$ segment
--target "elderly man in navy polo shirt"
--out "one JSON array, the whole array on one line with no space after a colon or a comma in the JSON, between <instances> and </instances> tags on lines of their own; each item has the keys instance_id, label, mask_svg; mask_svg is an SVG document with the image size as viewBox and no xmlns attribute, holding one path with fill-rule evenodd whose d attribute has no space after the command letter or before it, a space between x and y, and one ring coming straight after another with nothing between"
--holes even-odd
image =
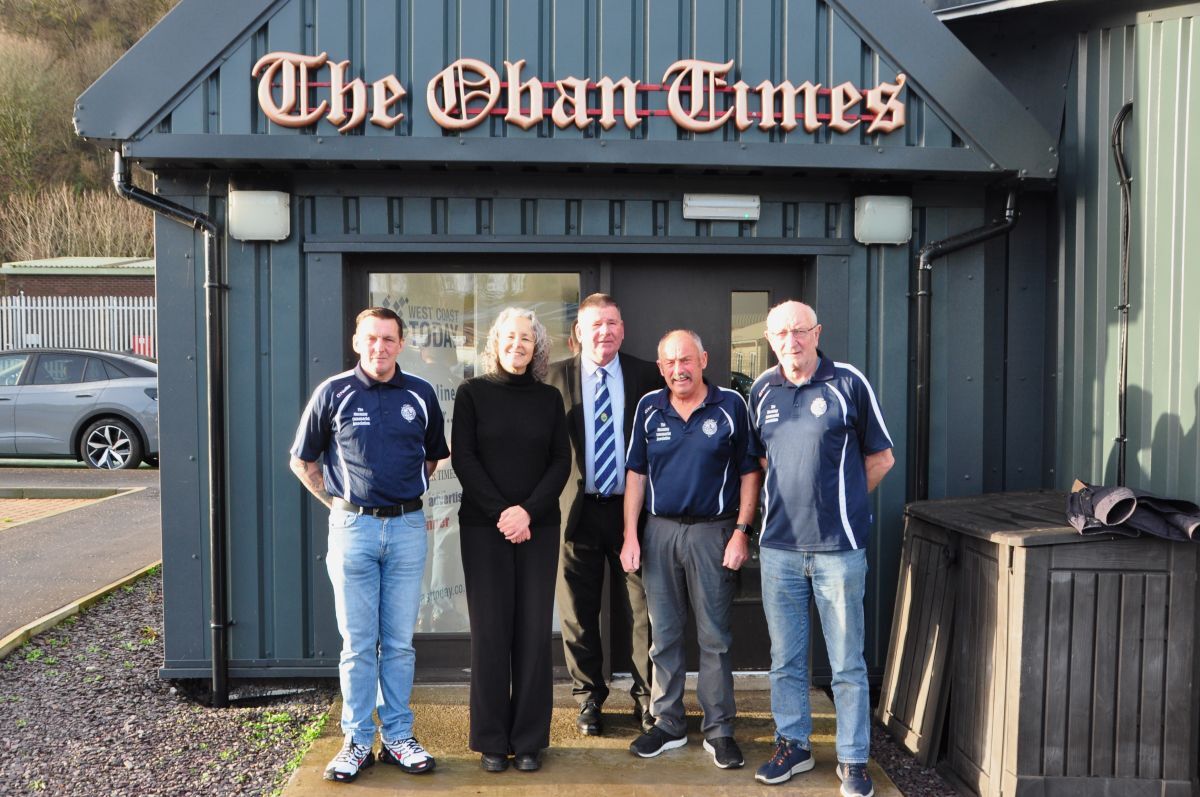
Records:
<instances>
[{"instance_id":1,"label":"elderly man in navy polo shirt","mask_svg":"<svg viewBox=\"0 0 1200 797\"><path fill-rule=\"evenodd\" d=\"M396 359L404 345L402 319L388 308L372 307L358 315L352 349L361 357L355 368L329 378L317 387L303 413L291 452L290 467L307 489L329 509L327 568L334 592L337 625L343 640L339 669L343 706L341 722L345 745L324 771L327 779L348 783L374 762L375 724L371 713L377 709L381 727L380 761L414 774L432 771L435 761L412 735L413 715L409 703L415 666L412 638L418 613L427 544L426 525L420 498L438 461L449 456L440 406L430 383L398 369Z\"/></svg>"},{"instance_id":2,"label":"elderly man in navy polo shirt","mask_svg":"<svg viewBox=\"0 0 1200 797\"><path fill-rule=\"evenodd\" d=\"M872 519L867 497L894 464L891 440L874 394L863 374L851 365L830 360L817 348L821 327L811 306L788 300L768 313L766 336L780 364L758 377L749 394L751 421L766 469L760 551L763 603L771 639L771 697L777 745L773 756L755 772L757 781L775 785L815 766L810 753L809 603L815 599L832 670L832 686L837 717L837 769L843 797L869 797L874 791L866 766L869 754L869 693L864 653L864 598L867 568L866 550Z\"/></svg>"},{"instance_id":3,"label":"elderly man in navy polo shirt","mask_svg":"<svg viewBox=\"0 0 1200 797\"><path fill-rule=\"evenodd\" d=\"M761 474L744 400L737 392L707 384L702 375L708 359L699 336L689 330L674 330L663 337L658 346L658 366L668 388L647 393L638 403L627 458L624 542L620 561L629 573L641 566L653 634L650 656L653 665L652 712L656 724L631 744L631 753L647 758L687 743L683 704L685 677L684 627L690 600L701 651L697 695L703 711L704 748L720 769L741 767L745 762L732 733L736 710L730 653L732 639L731 614L735 583L733 575L748 557L748 532L756 510ZM649 512L642 545L638 539L638 522L644 503Z\"/></svg>"}]
</instances>

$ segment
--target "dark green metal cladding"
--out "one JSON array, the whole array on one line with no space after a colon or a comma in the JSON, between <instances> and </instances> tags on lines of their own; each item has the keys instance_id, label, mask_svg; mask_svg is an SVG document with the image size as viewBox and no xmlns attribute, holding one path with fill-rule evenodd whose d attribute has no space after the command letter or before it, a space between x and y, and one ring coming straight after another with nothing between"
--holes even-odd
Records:
<instances>
[{"instance_id":1,"label":"dark green metal cladding","mask_svg":"<svg viewBox=\"0 0 1200 797\"><path fill-rule=\"evenodd\" d=\"M250 3L200 24L194 17L201 0L185 1L81 98L77 126L82 136L122 144L127 156L147 164L190 162L517 163L763 168L895 173L1006 175L1039 180L1053 179L1058 164L1052 138L919 0L768 0L750 3L733 0L657 3L640 0L564 3L547 0L465 0L457 2L293 0ZM625 125L558 128L547 119L525 131L495 116L470 129L449 133L436 124L426 105L426 84L459 57L479 59L505 77L503 62L525 60L520 79L628 77L648 85L663 84L668 67L683 58L735 64L727 81L814 83L828 88L847 82L865 91L904 72L906 125L890 133L867 133L865 123L844 134L823 125L814 132L749 129L739 132L731 122L707 134L685 132L669 117L651 114L630 131ZM394 73L406 89L403 120L390 130L367 123L343 134L326 118L305 129L286 128L268 120L256 102L257 83L250 72L261 57L271 52L328 53L330 61L350 61L350 76L372 81ZM190 24L189 45L160 73L163 51ZM641 93L639 107L653 114L667 109L665 91Z\"/></svg>"}]
</instances>

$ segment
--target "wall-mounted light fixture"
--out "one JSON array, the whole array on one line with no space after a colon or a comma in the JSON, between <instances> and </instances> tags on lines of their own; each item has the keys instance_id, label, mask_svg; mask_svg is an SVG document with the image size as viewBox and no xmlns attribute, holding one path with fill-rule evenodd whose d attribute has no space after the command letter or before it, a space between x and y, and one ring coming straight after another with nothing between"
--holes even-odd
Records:
<instances>
[{"instance_id":1,"label":"wall-mounted light fixture","mask_svg":"<svg viewBox=\"0 0 1200 797\"><path fill-rule=\"evenodd\" d=\"M902 196L887 196L873 195L856 197L854 205L854 234L857 241L864 244L903 244L910 240L912 232L912 197Z\"/></svg>"},{"instance_id":2,"label":"wall-mounted light fixture","mask_svg":"<svg viewBox=\"0 0 1200 797\"><path fill-rule=\"evenodd\" d=\"M760 197L752 195L701 194L683 194L683 215L685 219L704 220L758 221L760 214Z\"/></svg>"},{"instance_id":3,"label":"wall-mounted light fixture","mask_svg":"<svg viewBox=\"0 0 1200 797\"><path fill-rule=\"evenodd\" d=\"M231 238L242 241L282 241L290 236L290 194L278 191L230 190L228 208L228 227Z\"/></svg>"}]
</instances>

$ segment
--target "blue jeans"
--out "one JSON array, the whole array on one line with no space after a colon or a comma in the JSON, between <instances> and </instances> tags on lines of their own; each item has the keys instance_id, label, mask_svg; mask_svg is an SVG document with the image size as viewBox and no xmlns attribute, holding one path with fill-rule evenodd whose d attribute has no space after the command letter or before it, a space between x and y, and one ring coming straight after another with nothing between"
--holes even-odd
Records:
<instances>
[{"instance_id":1,"label":"blue jeans","mask_svg":"<svg viewBox=\"0 0 1200 797\"><path fill-rule=\"evenodd\" d=\"M869 756L870 698L864 654L865 631L864 602L867 565L865 549L828 552L800 552L761 547L760 558L763 603L771 642L771 703L778 736L809 750L812 723L809 693L810 597L816 602L832 671L832 688L837 720L836 753L841 763L865 763Z\"/></svg>"},{"instance_id":2,"label":"blue jeans","mask_svg":"<svg viewBox=\"0 0 1200 797\"><path fill-rule=\"evenodd\" d=\"M327 567L334 594L337 625L343 641L339 669L343 706L341 724L343 735L352 735L356 743L368 745L374 742L375 728L372 712L377 708L383 736L390 740L412 737L413 716L409 703L415 668L415 655L412 639L418 613L427 542L424 512L418 511L391 518L379 518L336 510L330 510Z\"/></svg>"}]
</instances>

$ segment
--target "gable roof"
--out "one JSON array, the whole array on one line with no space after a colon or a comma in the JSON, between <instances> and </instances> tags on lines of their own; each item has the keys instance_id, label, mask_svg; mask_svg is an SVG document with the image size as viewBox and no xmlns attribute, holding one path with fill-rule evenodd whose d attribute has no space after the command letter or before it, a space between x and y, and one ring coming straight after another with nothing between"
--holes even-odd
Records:
<instances>
[{"instance_id":1,"label":"gable roof","mask_svg":"<svg viewBox=\"0 0 1200 797\"><path fill-rule=\"evenodd\" d=\"M588 162L617 166L775 168L902 173L1002 175L1045 180L1057 176L1056 141L920 0L830 0L788 5L789 18L779 0L746 6L739 24L655 5L654 20L585 18L584 11L559 12L554 31L538 25L516 25L503 15L509 4L495 0L495 31L457 17L457 3L427 0L403 18L388 4L365 4L363 12L350 10L356 4L322 4L315 13L302 0L183 0L77 100L75 124L80 136L99 141L144 164L335 163L534 163L572 165ZM450 136L419 113L426 81L455 58L530 59L525 76L562 77L604 61L604 73L658 83L664 65L681 58L731 59L737 53L748 80L805 80L804 71L824 76L828 85L866 75L883 82L905 73L909 127L882 137L859 131L847 136L717 132L679 138L667 119L650 119L633 135L619 125L598 138L571 130L512 131L494 124ZM368 81L393 71L409 84L407 118L393 130L370 128L346 136L325 120L309 131L284 128L269 122L255 105L251 67L265 52L329 52L332 60L348 60Z\"/></svg>"}]
</instances>

